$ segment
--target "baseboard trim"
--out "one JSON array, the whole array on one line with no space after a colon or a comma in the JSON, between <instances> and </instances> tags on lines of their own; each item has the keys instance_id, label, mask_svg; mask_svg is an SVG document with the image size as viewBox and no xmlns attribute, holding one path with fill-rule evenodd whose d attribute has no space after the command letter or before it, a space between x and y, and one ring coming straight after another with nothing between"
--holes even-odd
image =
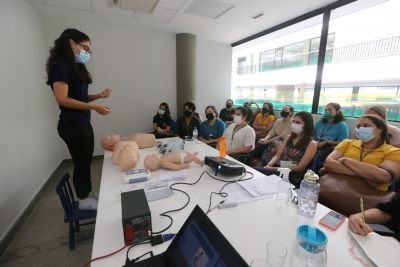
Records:
<instances>
[{"instance_id":1,"label":"baseboard trim","mask_svg":"<svg viewBox=\"0 0 400 267\"><path fill-rule=\"evenodd\" d=\"M0 257L4 252L7 248L26 220L45 192L48 188L52 180L56 178L63 165L73 163L72 159L63 159L51 174L43 185L22 213L17 219L13 225L0 242ZM93 160L99 159L103 159L104 157L102 154L97 156L93 156Z\"/></svg>"}]
</instances>

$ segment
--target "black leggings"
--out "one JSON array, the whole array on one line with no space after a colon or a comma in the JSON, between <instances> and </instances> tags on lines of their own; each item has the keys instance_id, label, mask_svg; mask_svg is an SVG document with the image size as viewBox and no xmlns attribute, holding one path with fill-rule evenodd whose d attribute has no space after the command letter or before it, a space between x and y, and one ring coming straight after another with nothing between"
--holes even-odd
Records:
<instances>
[{"instance_id":1,"label":"black leggings","mask_svg":"<svg viewBox=\"0 0 400 267\"><path fill-rule=\"evenodd\" d=\"M90 166L92 161L92 157L94 149L94 136L93 129L90 123L81 123L59 119L57 128L59 135L64 141L68 148L74 163L73 182L77 198L83 199L88 197L89 193L92 191Z\"/></svg>"}]
</instances>

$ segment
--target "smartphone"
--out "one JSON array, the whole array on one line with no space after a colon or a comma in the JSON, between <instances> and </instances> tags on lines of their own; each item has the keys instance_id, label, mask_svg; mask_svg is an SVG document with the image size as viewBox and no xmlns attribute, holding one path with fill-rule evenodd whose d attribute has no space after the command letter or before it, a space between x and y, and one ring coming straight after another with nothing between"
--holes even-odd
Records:
<instances>
[{"instance_id":1,"label":"smartphone","mask_svg":"<svg viewBox=\"0 0 400 267\"><path fill-rule=\"evenodd\" d=\"M346 217L333 211L331 211L323 217L319 222L322 226L323 225L328 228L335 231L337 229L338 229L341 224L345 221Z\"/></svg>"}]
</instances>

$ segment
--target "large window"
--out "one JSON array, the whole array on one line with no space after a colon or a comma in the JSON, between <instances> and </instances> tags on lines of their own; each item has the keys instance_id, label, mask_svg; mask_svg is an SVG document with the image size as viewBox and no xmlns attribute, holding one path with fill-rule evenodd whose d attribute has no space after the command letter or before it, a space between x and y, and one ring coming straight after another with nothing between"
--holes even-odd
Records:
<instances>
[{"instance_id":1,"label":"large window","mask_svg":"<svg viewBox=\"0 0 400 267\"><path fill-rule=\"evenodd\" d=\"M321 91L319 111L323 105L329 102L339 102L346 116L358 117L363 114L365 109L372 105L380 105L387 108L389 120L399 120L400 98L398 94L398 90L400 83L400 76L399 72L400 66L400 28L392 25L400 25L400 19L395 10L400 10L400 1L389 1L343 16L336 17L348 6L342 7L332 12L331 16L336 18L331 20L329 26L330 32L335 32L334 39L334 46L329 49L330 64L325 64L322 79L322 87L327 89Z\"/></svg>"},{"instance_id":2,"label":"large window","mask_svg":"<svg viewBox=\"0 0 400 267\"><path fill-rule=\"evenodd\" d=\"M308 66L308 57L310 40L321 34L322 19L321 15L292 26L288 29L282 30L275 34L276 38L269 39L266 37L264 42L233 53L233 60L237 61L239 57L253 58L258 61L247 65L247 69L252 71L243 75L233 74L231 96L234 100L235 104L240 105L249 100L254 98L260 104L266 101L273 103L275 109L280 109L287 103L291 104L296 110L306 110L311 111L311 107L316 76L316 65ZM244 68L242 66L234 65L234 69Z\"/></svg>"},{"instance_id":3,"label":"large window","mask_svg":"<svg viewBox=\"0 0 400 267\"><path fill-rule=\"evenodd\" d=\"M308 60L308 64L311 65L316 65L318 61L319 49L321 36L310 40L309 56ZM332 33L328 35L327 42L325 58L325 63L331 63L332 61L332 57L334 45L335 35L336 34Z\"/></svg>"},{"instance_id":4,"label":"large window","mask_svg":"<svg viewBox=\"0 0 400 267\"><path fill-rule=\"evenodd\" d=\"M248 58L255 58L254 62L247 63L248 73L241 75L232 75L232 97L238 105L252 98L260 102L269 101L275 104L274 108L278 109L285 104L292 104L296 111L304 110L311 111L312 102L316 104L313 111L317 113L322 113L326 104L330 102L340 103L346 116L359 117L369 105L381 105L387 108L389 120L400 121L400 98L399 94L400 82L400 28L393 25L400 25L400 17L397 13L400 8L400 1L385 1L373 0L372 2L358 1L332 9L329 24L326 49L320 51L322 20L322 14L262 37L256 45L234 50L233 55L234 60L244 55ZM325 53L321 83L316 82L316 78L318 58L321 53ZM314 99L314 90L319 90L319 98ZM316 84L321 84L321 89L314 88ZM238 64L234 65L233 69L239 68Z\"/></svg>"}]
</instances>

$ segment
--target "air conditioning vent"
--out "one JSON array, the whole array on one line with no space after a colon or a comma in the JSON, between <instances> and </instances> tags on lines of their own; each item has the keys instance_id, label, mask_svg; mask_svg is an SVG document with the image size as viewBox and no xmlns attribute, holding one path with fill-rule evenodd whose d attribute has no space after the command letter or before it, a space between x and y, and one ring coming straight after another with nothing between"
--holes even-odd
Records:
<instances>
[{"instance_id":1,"label":"air conditioning vent","mask_svg":"<svg viewBox=\"0 0 400 267\"><path fill-rule=\"evenodd\" d=\"M264 13L259 13L251 17L252 19L256 19L266 14Z\"/></svg>"},{"instance_id":2,"label":"air conditioning vent","mask_svg":"<svg viewBox=\"0 0 400 267\"><path fill-rule=\"evenodd\" d=\"M133 10L137 12L146 13L153 13L158 4L162 1L160 0L111 0L113 8L114 7L116 7L122 9L129 10Z\"/></svg>"}]
</instances>

